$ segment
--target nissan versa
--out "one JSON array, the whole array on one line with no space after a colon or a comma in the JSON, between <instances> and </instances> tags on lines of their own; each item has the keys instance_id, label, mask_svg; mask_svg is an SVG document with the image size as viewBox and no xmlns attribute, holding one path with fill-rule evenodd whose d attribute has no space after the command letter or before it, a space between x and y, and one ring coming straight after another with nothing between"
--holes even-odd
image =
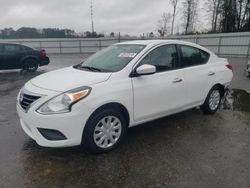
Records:
<instances>
[{"instance_id":1,"label":"nissan versa","mask_svg":"<svg viewBox=\"0 0 250 188\"><path fill-rule=\"evenodd\" d=\"M41 146L50 147L66 147L86 144L91 152L102 153L114 149L124 137L127 128L169 115L200 106L205 114L213 114L218 110L222 98L233 77L232 67L227 60L218 57L210 51L196 44L181 41L159 40L152 40L148 41L135 41L115 44L91 56L84 62L78 65L47 73L39 76L27 82L20 92L17 99L17 109L23 130Z\"/></svg>"}]
</instances>

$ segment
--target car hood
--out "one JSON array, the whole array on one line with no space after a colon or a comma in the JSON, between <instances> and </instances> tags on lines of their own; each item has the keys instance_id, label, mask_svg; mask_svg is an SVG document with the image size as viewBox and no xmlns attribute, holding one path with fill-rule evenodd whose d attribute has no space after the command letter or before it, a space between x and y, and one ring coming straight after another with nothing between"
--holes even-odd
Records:
<instances>
[{"instance_id":1,"label":"car hood","mask_svg":"<svg viewBox=\"0 0 250 188\"><path fill-rule=\"evenodd\" d=\"M73 89L84 86L90 86L94 84L100 83L108 80L112 73L88 72L90 71L79 70L72 67L68 67L68 68L61 69L47 73L41 75L32 79L30 82L37 87L48 90L60 92L64 92Z\"/></svg>"}]
</instances>

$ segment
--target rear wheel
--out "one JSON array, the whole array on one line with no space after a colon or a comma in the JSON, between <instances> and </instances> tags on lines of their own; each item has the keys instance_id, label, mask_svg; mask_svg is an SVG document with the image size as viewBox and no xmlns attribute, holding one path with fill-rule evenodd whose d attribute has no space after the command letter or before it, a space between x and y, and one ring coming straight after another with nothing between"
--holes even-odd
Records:
<instances>
[{"instance_id":1,"label":"rear wheel","mask_svg":"<svg viewBox=\"0 0 250 188\"><path fill-rule=\"evenodd\" d=\"M87 147L91 152L98 153L102 153L110 151L117 147L124 137L126 132L126 123L125 119L121 113L120 112L113 109L105 109L97 113L90 119L86 125L83 137L84 141L82 142L86 142L87 146Z\"/></svg>"},{"instance_id":2,"label":"rear wheel","mask_svg":"<svg viewBox=\"0 0 250 188\"><path fill-rule=\"evenodd\" d=\"M25 60L24 65L24 70L26 70L28 72L35 72L38 68L38 62L36 60L32 59L27 59L29 60Z\"/></svg>"},{"instance_id":3,"label":"rear wheel","mask_svg":"<svg viewBox=\"0 0 250 188\"><path fill-rule=\"evenodd\" d=\"M204 104L201 107L202 111L206 114L212 114L216 113L219 108L221 103L222 93L220 88L216 86L212 88L209 93L206 99Z\"/></svg>"}]
</instances>

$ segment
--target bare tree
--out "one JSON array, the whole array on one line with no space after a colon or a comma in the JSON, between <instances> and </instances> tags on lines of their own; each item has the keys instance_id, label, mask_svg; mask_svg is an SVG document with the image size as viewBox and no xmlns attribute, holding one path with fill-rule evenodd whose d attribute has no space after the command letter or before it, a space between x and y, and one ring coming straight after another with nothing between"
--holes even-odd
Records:
<instances>
[{"instance_id":1,"label":"bare tree","mask_svg":"<svg viewBox=\"0 0 250 188\"><path fill-rule=\"evenodd\" d=\"M222 18L221 22L222 28L222 32L234 32L236 31L236 27L237 15L236 1L239 1L237 0L225 0L223 1L222 10L223 8L222 14Z\"/></svg>"},{"instance_id":2,"label":"bare tree","mask_svg":"<svg viewBox=\"0 0 250 188\"><path fill-rule=\"evenodd\" d=\"M206 8L204 9L208 12L208 16L212 19L210 20L211 22L211 30L212 32L216 32L217 31L219 18L222 11L222 8L223 0L207 0L207 2L205 4Z\"/></svg>"},{"instance_id":3,"label":"bare tree","mask_svg":"<svg viewBox=\"0 0 250 188\"><path fill-rule=\"evenodd\" d=\"M249 20L250 1L248 0L239 0L236 2L237 16L237 30L240 31L243 29L244 25L244 23L245 25L248 18Z\"/></svg>"},{"instance_id":4,"label":"bare tree","mask_svg":"<svg viewBox=\"0 0 250 188\"><path fill-rule=\"evenodd\" d=\"M237 30L240 30L241 25L241 21L242 23L244 21L242 17L243 7L243 0L239 0L237 4L236 3L237 8L239 11L238 10L237 21Z\"/></svg>"},{"instance_id":5,"label":"bare tree","mask_svg":"<svg viewBox=\"0 0 250 188\"><path fill-rule=\"evenodd\" d=\"M240 24L242 29L246 31L246 30L249 31L250 29L250 0L245 0L244 3L243 8L244 6L244 11L242 19L241 24Z\"/></svg>"},{"instance_id":6,"label":"bare tree","mask_svg":"<svg viewBox=\"0 0 250 188\"><path fill-rule=\"evenodd\" d=\"M250 0L206 0L206 2L205 6L206 6L205 10L207 10L210 17L211 25L212 27L211 32L231 32L246 31L250 31Z\"/></svg>"},{"instance_id":7,"label":"bare tree","mask_svg":"<svg viewBox=\"0 0 250 188\"><path fill-rule=\"evenodd\" d=\"M183 10L184 22L185 30L185 34L187 34L194 31L195 24L197 20L198 6L198 0L185 0L183 3Z\"/></svg>"},{"instance_id":8,"label":"bare tree","mask_svg":"<svg viewBox=\"0 0 250 188\"><path fill-rule=\"evenodd\" d=\"M216 32L217 30L217 25L219 17L219 15L222 11L221 8L222 4L222 0L216 0L217 2L216 1L215 12L214 24L213 31Z\"/></svg>"},{"instance_id":9,"label":"bare tree","mask_svg":"<svg viewBox=\"0 0 250 188\"><path fill-rule=\"evenodd\" d=\"M179 0L171 0L171 5L172 5L174 10L173 13L172 18L172 22L171 35L175 34L174 33L174 26L176 14L177 7Z\"/></svg>"},{"instance_id":10,"label":"bare tree","mask_svg":"<svg viewBox=\"0 0 250 188\"><path fill-rule=\"evenodd\" d=\"M248 21L249 23L249 0L221 0L222 2L220 16L221 17L220 22L221 27L220 30L222 32L232 32L245 31L249 31L247 24Z\"/></svg>"},{"instance_id":11,"label":"bare tree","mask_svg":"<svg viewBox=\"0 0 250 188\"><path fill-rule=\"evenodd\" d=\"M164 37L167 33L168 25L171 19L171 17L170 13L163 13L160 20L158 22L158 26L157 30L161 37Z\"/></svg>"}]
</instances>

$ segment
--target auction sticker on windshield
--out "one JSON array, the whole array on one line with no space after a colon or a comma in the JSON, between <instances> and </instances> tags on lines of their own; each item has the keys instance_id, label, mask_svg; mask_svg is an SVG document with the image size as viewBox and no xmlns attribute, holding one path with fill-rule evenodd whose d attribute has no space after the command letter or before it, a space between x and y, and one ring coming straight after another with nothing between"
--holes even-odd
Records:
<instances>
[{"instance_id":1,"label":"auction sticker on windshield","mask_svg":"<svg viewBox=\"0 0 250 188\"><path fill-rule=\"evenodd\" d=\"M117 57L129 58L133 58L138 54L134 53L122 53Z\"/></svg>"}]
</instances>

